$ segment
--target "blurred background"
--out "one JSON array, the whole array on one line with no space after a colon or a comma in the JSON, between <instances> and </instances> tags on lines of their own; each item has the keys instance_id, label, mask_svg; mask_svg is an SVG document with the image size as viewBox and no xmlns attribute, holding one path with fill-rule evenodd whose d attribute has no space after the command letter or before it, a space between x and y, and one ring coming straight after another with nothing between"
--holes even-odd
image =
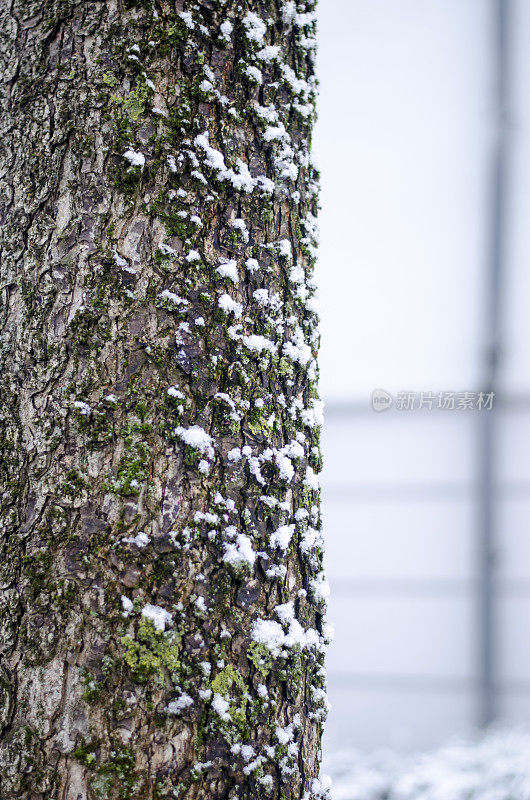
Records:
<instances>
[{"instance_id":1,"label":"blurred background","mask_svg":"<svg viewBox=\"0 0 530 800\"><path fill-rule=\"evenodd\" d=\"M321 389L326 405L323 486L327 571L332 591L328 616L337 629L328 659L329 714L324 754L351 747L368 753L387 746L404 753L436 747L455 735L465 736L490 723L513 726L530 721L530 174L530 1L521 0L319 0L319 74L321 86L315 153L322 175L321 245L318 272L322 316ZM477 392L495 391L494 410L436 410L438 392ZM433 409L399 410L397 394L434 392ZM371 393L380 387L395 396L393 408L376 414L371 408Z\"/></svg>"}]
</instances>

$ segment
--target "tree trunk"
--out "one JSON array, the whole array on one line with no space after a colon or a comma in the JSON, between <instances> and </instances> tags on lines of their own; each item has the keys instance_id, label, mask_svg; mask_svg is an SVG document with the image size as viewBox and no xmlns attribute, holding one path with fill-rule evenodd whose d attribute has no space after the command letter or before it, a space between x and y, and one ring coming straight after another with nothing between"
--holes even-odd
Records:
<instances>
[{"instance_id":1,"label":"tree trunk","mask_svg":"<svg viewBox=\"0 0 530 800\"><path fill-rule=\"evenodd\" d=\"M202 0L185 4L163 0L4 0L1 11L0 59L2 72L1 155L2 496L0 648L0 798L36 800L102 798L324 798L327 786L317 778L320 736L325 710L323 655L326 642L318 485L320 416L315 358L318 343L313 282L317 177L308 155L315 96L313 0Z\"/></svg>"}]
</instances>

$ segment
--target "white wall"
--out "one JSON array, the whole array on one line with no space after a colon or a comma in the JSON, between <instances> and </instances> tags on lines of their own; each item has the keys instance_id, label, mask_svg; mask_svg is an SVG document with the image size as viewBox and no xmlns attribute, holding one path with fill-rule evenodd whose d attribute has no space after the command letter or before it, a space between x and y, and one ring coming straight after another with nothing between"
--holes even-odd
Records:
<instances>
[{"instance_id":1,"label":"white wall","mask_svg":"<svg viewBox=\"0 0 530 800\"><path fill-rule=\"evenodd\" d=\"M321 244L319 278L322 313L322 392L330 407L325 426L323 490L328 572L332 589L329 617L337 626L328 661L331 710L325 744L330 750L348 746L370 749L388 745L404 749L432 747L455 734L469 733L477 718L477 412L371 412L369 402L371 390L475 390L480 382L490 153L491 3L487 0L320 0L320 114L315 145L322 174ZM515 410L500 416L497 469L497 558L496 588L498 705L503 722L516 723L530 720L530 457L530 411ZM510 207L510 243L505 292L506 344L502 375L507 392L530 391L530 273L528 269L530 193L530 99L530 3L518 0L515 15L514 153Z\"/></svg>"}]
</instances>

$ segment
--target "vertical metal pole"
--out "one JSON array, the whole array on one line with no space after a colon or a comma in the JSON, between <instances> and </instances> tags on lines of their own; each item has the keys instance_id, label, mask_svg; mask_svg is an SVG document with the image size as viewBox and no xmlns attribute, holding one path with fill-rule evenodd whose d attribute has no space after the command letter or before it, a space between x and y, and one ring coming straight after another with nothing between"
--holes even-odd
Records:
<instances>
[{"instance_id":1,"label":"vertical metal pole","mask_svg":"<svg viewBox=\"0 0 530 800\"><path fill-rule=\"evenodd\" d=\"M493 106L494 120L491 187L491 197L486 278L485 358L482 391L498 394L497 380L501 350L501 306L502 274L505 251L506 229L506 203L508 188L509 127L508 110L509 95L508 30L510 15L510 0L492 0L494 16L494 89ZM479 563L480 643L479 661L480 677L480 699L479 722L484 728L496 719L495 629L494 570L496 492L494 471L495 455L496 411L480 411L479 478Z\"/></svg>"}]
</instances>

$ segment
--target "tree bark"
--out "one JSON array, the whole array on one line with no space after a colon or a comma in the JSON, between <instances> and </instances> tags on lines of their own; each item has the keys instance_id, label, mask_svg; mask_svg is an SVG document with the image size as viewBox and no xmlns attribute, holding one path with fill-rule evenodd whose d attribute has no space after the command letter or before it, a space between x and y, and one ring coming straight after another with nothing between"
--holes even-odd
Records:
<instances>
[{"instance_id":1,"label":"tree bark","mask_svg":"<svg viewBox=\"0 0 530 800\"><path fill-rule=\"evenodd\" d=\"M317 773L321 730L326 709L323 662L326 634L317 472L320 468L316 353L318 344L313 281L317 176L308 154L315 99L313 0L201 0L184 4L169 0L4 0L1 11L0 59L2 72L1 175L2 480L0 650L0 797L39 800L101 798L313 798L327 795Z\"/></svg>"}]
</instances>

